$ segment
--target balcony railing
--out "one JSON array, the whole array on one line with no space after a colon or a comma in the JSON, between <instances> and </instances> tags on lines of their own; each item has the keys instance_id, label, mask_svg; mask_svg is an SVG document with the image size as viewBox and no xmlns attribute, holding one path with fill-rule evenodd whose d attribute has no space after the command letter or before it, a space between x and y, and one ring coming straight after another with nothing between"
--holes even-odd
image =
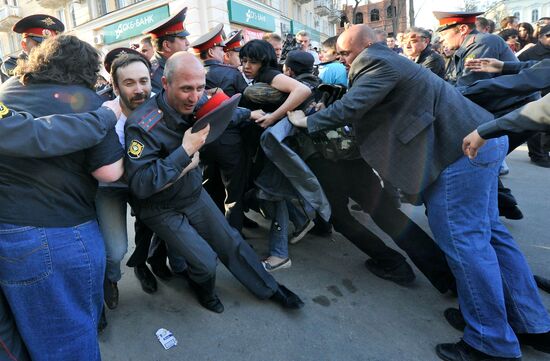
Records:
<instances>
[{"instance_id":1,"label":"balcony railing","mask_svg":"<svg viewBox=\"0 0 550 361\"><path fill-rule=\"evenodd\" d=\"M14 24L21 19L19 7L10 5L3 5L0 9L0 31L5 32L10 31Z\"/></svg>"},{"instance_id":2,"label":"balcony railing","mask_svg":"<svg viewBox=\"0 0 550 361\"><path fill-rule=\"evenodd\" d=\"M38 4L42 7L50 9L57 9L63 7L67 4L68 0L36 0ZM81 1L79 0L75 0L77 1L72 1L74 2L81 3Z\"/></svg>"},{"instance_id":3,"label":"balcony railing","mask_svg":"<svg viewBox=\"0 0 550 361\"><path fill-rule=\"evenodd\" d=\"M319 16L326 16L330 14L331 10L333 7L332 1L330 0L314 0L314 9L315 13Z\"/></svg>"},{"instance_id":4,"label":"balcony railing","mask_svg":"<svg viewBox=\"0 0 550 361\"><path fill-rule=\"evenodd\" d=\"M339 23L343 14L342 11L334 9L333 9L328 16L328 21L331 23L335 24Z\"/></svg>"}]
</instances>

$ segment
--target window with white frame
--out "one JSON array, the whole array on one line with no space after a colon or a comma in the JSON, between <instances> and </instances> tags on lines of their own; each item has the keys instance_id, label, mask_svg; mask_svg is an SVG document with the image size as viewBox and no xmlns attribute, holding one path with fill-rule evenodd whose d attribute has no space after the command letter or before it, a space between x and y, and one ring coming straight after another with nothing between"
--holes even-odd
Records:
<instances>
[{"instance_id":1,"label":"window with white frame","mask_svg":"<svg viewBox=\"0 0 550 361\"><path fill-rule=\"evenodd\" d=\"M538 21L539 17L539 11L538 9L534 9L533 11L532 9L531 16L531 22L534 23Z\"/></svg>"}]
</instances>

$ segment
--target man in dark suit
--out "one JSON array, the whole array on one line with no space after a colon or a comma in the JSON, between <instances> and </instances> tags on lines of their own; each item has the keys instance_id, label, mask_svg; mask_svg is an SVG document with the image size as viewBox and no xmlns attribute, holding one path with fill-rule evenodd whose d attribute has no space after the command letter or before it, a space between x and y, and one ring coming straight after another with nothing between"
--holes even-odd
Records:
<instances>
[{"instance_id":1,"label":"man in dark suit","mask_svg":"<svg viewBox=\"0 0 550 361\"><path fill-rule=\"evenodd\" d=\"M310 133L349 124L353 125L362 156L382 177L409 194L419 194L427 209L428 220L436 241L443 251L456 278L460 304L467 324L463 339L455 344L441 344L436 347L437 355L444 360L521 360L521 353L516 333L539 334L550 330L550 319L542 303L526 261L508 231L499 221L497 207L497 181L498 169L506 153L508 145L506 137L490 140L473 163L461 151L462 138L479 125L494 118L491 114L463 97L456 89L429 71L376 43L374 32L367 25L356 25L341 34L338 40L338 48L342 61L349 69L349 91L344 97L327 108L307 117L301 112L289 113L290 120L297 126L307 127ZM410 95L413 88L416 94L423 94L421 99Z\"/></svg>"},{"instance_id":2,"label":"man in dark suit","mask_svg":"<svg viewBox=\"0 0 550 361\"><path fill-rule=\"evenodd\" d=\"M406 56L413 61L429 69L437 75L443 78L445 74L445 60L441 55L432 49L431 44L431 34L426 29L415 27L408 29L404 36L403 47L403 51Z\"/></svg>"}]
</instances>

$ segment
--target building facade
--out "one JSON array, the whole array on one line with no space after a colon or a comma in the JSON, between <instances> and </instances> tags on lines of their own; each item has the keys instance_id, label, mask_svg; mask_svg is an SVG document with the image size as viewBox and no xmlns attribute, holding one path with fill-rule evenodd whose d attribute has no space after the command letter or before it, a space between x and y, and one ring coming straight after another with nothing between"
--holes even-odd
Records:
<instances>
[{"instance_id":1,"label":"building facade","mask_svg":"<svg viewBox=\"0 0 550 361\"><path fill-rule=\"evenodd\" d=\"M340 13L331 0L212 0L206 1L196 0L15 0L0 0L0 53L2 57L20 52L21 35L11 33L11 28L17 21L26 16L39 13L52 15L60 19L66 26L65 34L72 34L94 45L103 53L117 47L138 43L143 30L175 13L184 6L189 7L185 22L192 41L219 23L223 23L225 32L242 28L246 40L260 38L267 32L276 32L282 35L303 30L309 31L313 41L321 41L335 34L335 25L340 19Z\"/></svg>"},{"instance_id":2,"label":"building facade","mask_svg":"<svg viewBox=\"0 0 550 361\"><path fill-rule=\"evenodd\" d=\"M358 6L354 16L354 6L345 6L343 11L345 16L338 25L337 33L341 33L344 29L344 22L355 24L365 24L374 29L381 29L390 34L394 35L400 32L404 32L408 26L408 2L405 0L389 0L369 1L367 0L365 5ZM394 22L395 18L398 20Z\"/></svg>"},{"instance_id":3,"label":"building facade","mask_svg":"<svg viewBox=\"0 0 550 361\"><path fill-rule=\"evenodd\" d=\"M536 23L541 17L550 17L550 1L546 0L502 0L496 2L486 9L484 16L495 21L498 25L501 19L507 16L516 16L520 22Z\"/></svg>"}]
</instances>

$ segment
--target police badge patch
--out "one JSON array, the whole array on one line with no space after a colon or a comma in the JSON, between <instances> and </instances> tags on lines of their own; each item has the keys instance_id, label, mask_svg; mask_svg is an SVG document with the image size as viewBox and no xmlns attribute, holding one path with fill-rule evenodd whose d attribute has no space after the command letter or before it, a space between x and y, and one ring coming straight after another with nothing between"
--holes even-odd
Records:
<instances>
[{"instance_id":1,"label":"police badge patch","mask_svg":"<svg viewBox=\"0 0 550 361\"><path fill-rule=\"evenodd\" d=\"M11 113L10 109L3 104L5 103L0 102L0 119L1 119L5 117L10 115Z\"/></svg>"},{"instance_id":2,"label":"police badge patch","mask_svg":"<svg viewBox=\"0 0 550 361\"><path fill-rule=\"evenodd\" d=\"M136 140L132 140L132 141L128 149L128 156L131 158L139 158L141 155L144 148L144 145L140 142Z\"/></svg>"}]
</instances>

